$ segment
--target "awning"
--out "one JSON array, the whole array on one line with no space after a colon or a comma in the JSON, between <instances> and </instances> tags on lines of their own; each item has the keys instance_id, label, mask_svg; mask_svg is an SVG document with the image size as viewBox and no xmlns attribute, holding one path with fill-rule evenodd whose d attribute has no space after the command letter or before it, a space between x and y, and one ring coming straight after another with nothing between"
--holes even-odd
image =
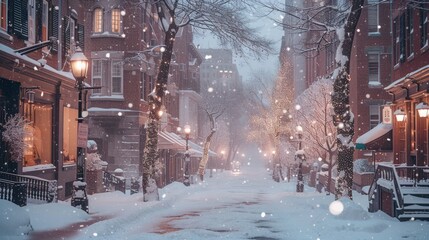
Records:
<instances>
[{"instance_id":1,"label":"awning","mask_svg":"<svg viewBox=\"0 0 429 240\"><path fill-rule=\"evenodd\" d=\"M355 148L361 150L367 150L388 151L392 151L392 128L393 130L392 124L379 123L378 125L364 134L357 138Z\"/></svg>"},{"instance_id":2,"label":"awning","mask_svg":"<svg viewBox=\"0 0 429 240\"><path fill-rule=\"evenodd\" d=\"M158 134L158 149L162 149L181 150L185 150L186 148L185 142L181 141L174 136L176 134L172 133L163 131L159 131Z\"/></svg>"}]
</instances>

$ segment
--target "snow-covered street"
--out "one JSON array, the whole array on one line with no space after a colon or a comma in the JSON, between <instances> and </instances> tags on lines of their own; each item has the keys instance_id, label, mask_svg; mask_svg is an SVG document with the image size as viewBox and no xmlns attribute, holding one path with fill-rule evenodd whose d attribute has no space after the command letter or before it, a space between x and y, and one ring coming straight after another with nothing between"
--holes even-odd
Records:
<instances>
[{"instance_id":1,"label":"snow-covered street","mask_svg":"<svg viewBox=\"0 0 429 240\"><path fill-rule=\"evenodd\" d=\"M334 196L316 192L314 188L305 187L304 193L295 193L295 181L275 183L260 161L253 160L242 164L240 174L235 174L230 171L215 172L212 178L207 177L206 181L186 187L181 183L174 183L160 190L162 201L144 202L141 193L129 196L119 192L102 193L90 196L90 216L78 209L70 207L68 202L40 205L30 205L22 208L29 213L31 223L34 230L29 236L13 237L4 237L4 239L295 239L326 240L349 239L429 239L429 222L416 221L408 222L401 222L380 212L367 213L367 197L354 192L354 202L343 199L344 211L336 216L331 213L342 209L329 209L330 204L334 201Z\"/></svg>"}]
</instances>

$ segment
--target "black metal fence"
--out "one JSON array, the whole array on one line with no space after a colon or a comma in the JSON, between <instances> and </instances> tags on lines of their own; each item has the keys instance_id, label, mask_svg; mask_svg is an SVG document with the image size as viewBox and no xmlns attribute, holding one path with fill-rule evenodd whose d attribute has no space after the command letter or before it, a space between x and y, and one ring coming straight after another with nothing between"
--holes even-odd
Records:
<instances>
[{"instance_id":1,"label":"black metal fence","mask_svg":"<svg viewBox=\"0 0 429 240\"><path fill-rule=\"evenodd\" d=\"M14 183L26 183L26 199L32 199L47 202L57 202L57 180L47 180L31 176L27 176L8 173L4 172L0 172L0 180L6 182L8 181ZM3 186L2 186L0 191L3 191Z\"/></svg>"},{"instance_id":2,"label":"black metal fence","mask_svg":"<svg viewBox=\"0 0 429 240\"><path fill-rule=\"evenodd\" d=\"M10 201L22 207L27 205L27 196L26 192L27 188L27 184L23 182L15 182L7 180L1 179L0 180L0 199L2 199Z\"/></svg>"},{"instance_id":3,"label":"black metal fence","mask_svg":"<svg viewBox=\"0 0 429 240\"><path fill-rule=\"evenodd\" d=\"M103 179L103 181L105 185L108 189L112 186L115 190L123 192L125 195L126 191L126 181L120 177L119 177L107 172L104 172Z\"/></svg>"}]
</instances>

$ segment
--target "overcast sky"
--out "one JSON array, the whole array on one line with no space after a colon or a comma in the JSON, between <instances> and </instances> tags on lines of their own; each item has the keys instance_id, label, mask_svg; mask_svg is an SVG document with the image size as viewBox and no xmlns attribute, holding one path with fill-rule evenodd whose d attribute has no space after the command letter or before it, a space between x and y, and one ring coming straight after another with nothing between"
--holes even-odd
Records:
<instances>
[{"instance_id":1,"label":"overcast sky","mask_svg":"<svg viewBox=\"0 0 429 240\"><path fill-rule=\"evenodd\" d=\"M268 56L268 58L259 60L250 57L244 58L235 58L237 66L239 70L240 74L243 78L243 81L248 81L251 77L252 73L256 72L261 69L265 69L264 70L274 74L277 72L278 64L278 54L280 50L281 43L281 39L283 35L283 32L280 26L275 26L271 19L265 18L258 18L252 23L252 27L254 27L259 30L261 35L275 42L274 48L275 54ZM221 48L215 38L209 36L209 33L204 36L200 36L196 35L194 39L194 43L202 48Z\"/></svg>"}]
</instances>

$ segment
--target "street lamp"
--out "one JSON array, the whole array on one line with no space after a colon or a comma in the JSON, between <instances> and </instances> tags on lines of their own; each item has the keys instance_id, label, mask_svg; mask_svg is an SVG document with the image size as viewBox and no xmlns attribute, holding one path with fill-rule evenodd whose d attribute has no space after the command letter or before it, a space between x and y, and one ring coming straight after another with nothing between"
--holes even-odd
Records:
<instances>
[{"instance_id":1,"label":"street lamp","mask_svg":"<svg viewBox=\"0 0 429 240\"><path fill-rule=\"evenodd\" d=\"M420 117L427 117L429 114L429 106L424 102L420 102L420 103L416 105L416 110L417 110Z\"/></svg>"},{"instance_id":2,"label":"street lamp","mask_svg":"<svg viewBox=\"0 0 429 240\"><path fill-rule=\"evenodd\" d=\"M224 160L225 162L227 161L223 158L225 158L224 154L225 156L225 152L223 149L221 152L222 156L221 163L221 170L223 173L224 167Z\"/></svg>"},{"instance_id":3,"label":"street lamp","mask_svg":"<svg viewBox=\"0 0 429 240\"><path fill-rule=\"evenodd\" d=\"M395 116L397 121L399 122L403 122L404 121L406 117L406 113L401 109L397 109L394 113Z\"/></svg>"},{"instance_id":4,"label":"street lamp","mask_svg":"<svg viewBox=\"0 0 429 240\"><path fill-rule=\"evenodd\" d=\"M295 155L295 160L298 160L299 162L298 169L297 184L296 188L296 192L303 192L304 190L304 184L303 180L302 167L303 161L305 161L305 155L303 150L302 149L302 133L303 129L301 126L297 126L296 129L298 137L298 141L299 145L298 146L298 150Z\"/></svg>"},{"instance_id":5,"label":"street lamp","mask_svg":"<svg viewBox=\"0 0 429 240\"><path fill-rule=\"evenodd\" d=\"M184 182L183 182L185 186L190 186L190 179L189 181L190 175L189 170L190 158L190 154L188 150L188 147L189 135L191 131L191 129L189 125L185 125L184 128L184 130L186 138L186 148L184 162L185 160L185 169L184 178L185 176Z\"/></svg>"},{"instance_id":6,"label":"street lamp","mask_svg":"<svg viewBox=\"0 0 429 240\"><path fill-rule=\"evenodd\" d=\"M79 138L79 131L83 126L83 120L82 113L83 109L82 104L83 100L84 80L87 76L88 64L88 60L83 53L79 46L77 47L75 52L70 59L71 71L73 75L77 82L76 86L79 92L78 99L78 140ZM78 142L77 153L77 169L76 180L73 184L74 188L73 193L71 204L73 206L81 206L82 210L88 212L88 199L86 194L85 171L85 151L84 146Z\"/></svg>"}]
</instances>

